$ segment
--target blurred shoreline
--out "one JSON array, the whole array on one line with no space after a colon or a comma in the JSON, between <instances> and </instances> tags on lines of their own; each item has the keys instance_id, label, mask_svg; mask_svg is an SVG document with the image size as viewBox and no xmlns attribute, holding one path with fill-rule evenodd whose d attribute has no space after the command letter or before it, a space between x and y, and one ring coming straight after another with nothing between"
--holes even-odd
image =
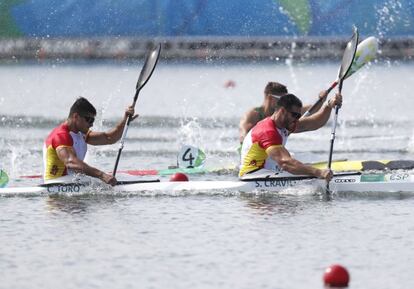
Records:
<instances>
[{"instance_id":1,"label":"blurred shoreline","mask_svg":"<svg viewBox=\"0 0 414 289\"><path fill-rule=\"evenodd\" d=\"M145 55L147 49L157 43L162 43L162 55L163 59L180 60L212 60L219 59L250 60L298 59L302 60L313 59L336 59L341 57L348 39L344 38L314 37L303 37L299 38L289 37L195 37L147 38L116 37L112 38L0 38L0 61L38 60L49 60L70 59L77 60L142 59ZM379 52L378 59L409 60L414 59L414 37L379 39Z\"/></svg>"}]
</instances>

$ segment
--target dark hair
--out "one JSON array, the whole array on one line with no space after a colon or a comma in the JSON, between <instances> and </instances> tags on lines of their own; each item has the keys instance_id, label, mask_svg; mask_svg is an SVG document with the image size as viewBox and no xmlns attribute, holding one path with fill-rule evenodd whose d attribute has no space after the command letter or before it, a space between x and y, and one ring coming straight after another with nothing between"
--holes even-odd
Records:
<instances>
[{"instance_id":1,"label":"dark hair","mask_svg":"<svg viewBox=\"0 0 414 289\"><path fill-rule=\"evenodd\" d=\"M285 94L280 97L277 103L277 108L283 107L288 110L290 111L294 105L295 106L301 108L302 108L302 103L300 99L294 95L292 94Z\"/></svg>"},{"instance_id":2,"label":"dark hair","mask_svg":"<svg viewBox=\"0 0 414 289\"><path fill-rule=\"evenodd\" d=\"M87 114L91 114L96 115L96 110L95 108L86 98L82 97L78 97L71 107L70 110L69 116L72 116L75 112L81 115L82 116L86 116Z\"/></svg>"},{"instance_id":3,"label":"dark hair","mask_svg":"<svg viewBox=\"0 0 414 289\"><path fill-rule=\"evenodd\" d=\"M265 95L269 95L270 94L280 96L288 93L288 91L286 86L277 82L268 82L264 90Z\"/></svg>"}]
</instances>

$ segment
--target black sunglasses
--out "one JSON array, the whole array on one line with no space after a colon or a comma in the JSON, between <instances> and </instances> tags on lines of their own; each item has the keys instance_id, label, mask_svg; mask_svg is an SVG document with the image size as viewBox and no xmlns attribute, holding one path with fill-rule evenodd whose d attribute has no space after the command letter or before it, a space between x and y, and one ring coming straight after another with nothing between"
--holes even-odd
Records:
<instances>
[{"instance_id":1,"label":"black sunglasses","mask_svg":"<svg viewBox=\"0 0 414 289\"><path fill-rule=\"evenodd\" d=\"M292 116L293 118L297 119L297 120L301 118L302 114L297 112L287 110Z\"/></svg>"},{"instance_id":2,"label":"black sunglasses","mask_svg":"<svg viewBox=\"0 0 414 289\"><path fill-rule=\"evenodd\" d=\"M95 119L95 117L89 116L81 116L91 125L94 123Z\"/></svg>"}]
</instances>

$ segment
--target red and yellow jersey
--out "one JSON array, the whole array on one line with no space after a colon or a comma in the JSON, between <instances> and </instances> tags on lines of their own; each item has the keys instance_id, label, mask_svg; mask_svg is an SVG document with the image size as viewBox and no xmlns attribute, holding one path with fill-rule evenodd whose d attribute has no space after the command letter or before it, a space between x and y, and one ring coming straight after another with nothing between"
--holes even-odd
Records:
<instances>
[{"instance_id":1,"label":"red and yellow jersey","mask_svg":"<svg viewBox=\"0 0 414 289\"><path fill-rule=\"evenodd\" d=\"M59 158L57 154L56 149L60 147L73 147L73 141L67 124L64 123L54 129L48 136L45 141L44 146L44 154L43 152L44 160L44 179L47 180L67 175L67 170L63 162Z\"/></svg>"},{"instance_id":2,"label":"red and yellow jersey","mask_svg":"<svg viewBox=\"0 0 414 289\"><path fill-rule=\"evenodd\" d=\"M240 177L247 173L252 172L265 167L265 163L268 158L267 149L276 146L284 146L286 142L289 132L285 129L281 129L277 128L270 116L269 117L263 120L258 122L249 132L246 136L243 142L241 154L241 164L239 174Z\"/></svg>"},{"instance_id":3,"label":"red and yellow jersey","mask_svg":"<svg viewBox=\"0 0 414 289\"><path fill-rule=\"evenodd\" d=\"M87 147L85 140L85 135L81 133L75 133L70 131L68 126L65 122L54 129L49 135L46 139L44 145L43 150L44 172L44 180L48 180L57 178L63 176L68 175L68 171L63 162L59 158L56 150L60 147L69 147L73 149L77 157L82 160L84 159L86 153Z\"/></svg>"}]
</instances>

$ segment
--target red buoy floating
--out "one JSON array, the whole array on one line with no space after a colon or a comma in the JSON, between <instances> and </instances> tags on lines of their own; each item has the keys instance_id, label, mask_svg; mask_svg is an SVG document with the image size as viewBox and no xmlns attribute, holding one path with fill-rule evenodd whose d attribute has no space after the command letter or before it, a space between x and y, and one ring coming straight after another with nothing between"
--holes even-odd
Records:
<instances>
[{"instance_id":1,"label":"red buoy floating","mask_svg":"<svg viewBox=\"0 0 414 289\"><path fill-rule=\"evenodd\" d=\"M350 277L348 272L346 268L338 264L335 264L330 266L326 269L323 277L324 283L326 286L337 287L347 287L349 283Z\"/></svg>"},{"instance_id":2,"label":"red buoy floating","mask_svg":"<svg viewBox=\"0 0 414 289\"><path fill-rule=\"evenodd\" d=\"M173 174L170 178L170 181L173 182L180 182L189 181L189 180L186 174L182 173L177 173Z\"/></svg>"},{"instance_id":3,"label":"red buoy floating","mask_svg":"<svg viewBox=\"0 0 414 289\"><path fill-rule=\"evenodd\" d=\"M236 82L232 80L227 80L224 84L223 86L226 88L234 88L236 86Z\"/></svg>"}]
</instances>

